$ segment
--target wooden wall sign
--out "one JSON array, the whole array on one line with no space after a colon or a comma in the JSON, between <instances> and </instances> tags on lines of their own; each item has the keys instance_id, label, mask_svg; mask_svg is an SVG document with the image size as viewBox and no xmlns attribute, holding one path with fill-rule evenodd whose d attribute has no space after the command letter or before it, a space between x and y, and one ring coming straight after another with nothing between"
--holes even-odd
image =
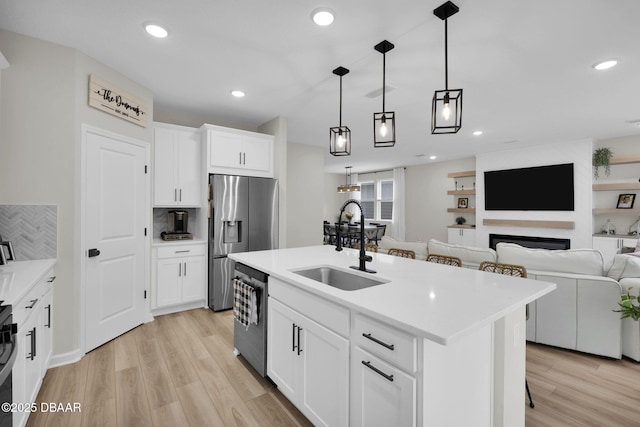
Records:
<instances>
[{"instance_id":1,"label":"wooden wall sign","mask_svg":"<svg viewBox=\"0 0 640 427\"><path fill-rule=\"evenodd\" d=\"M89 105L95 108L136 124L143 127L147 127L148 123L148 109L146 104L132 95L104 80L94 75L90 75L89 82Z\"/></svg>"}]
</instances>

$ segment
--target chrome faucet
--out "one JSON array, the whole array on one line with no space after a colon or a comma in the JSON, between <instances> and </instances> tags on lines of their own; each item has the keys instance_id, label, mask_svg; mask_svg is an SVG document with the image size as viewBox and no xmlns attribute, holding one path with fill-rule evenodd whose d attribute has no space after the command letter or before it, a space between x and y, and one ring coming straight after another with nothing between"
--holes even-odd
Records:
<instances>
[{"instance_id":1,"label":"chrome faucet","mask_svg":"<svg viewBox=\"0 0 640 427\"><path fill-rule=\"evenodd\" d=\"M365 222L364 213L360 202L354 199L348 199L341 208L338 219L338 224L336 228L336 251L343 251L340 233L342 219L342 215L346 207L350 204L355 203L359 208L361 213L360 224L360 243L359 262L359 266L350 266L351 268L370 273L375 273L377 272L366 268L366 262L371 262L373 258L369 255L366 255L365 248L365 235L364 230Z\"/></svg>"}]
</instances>

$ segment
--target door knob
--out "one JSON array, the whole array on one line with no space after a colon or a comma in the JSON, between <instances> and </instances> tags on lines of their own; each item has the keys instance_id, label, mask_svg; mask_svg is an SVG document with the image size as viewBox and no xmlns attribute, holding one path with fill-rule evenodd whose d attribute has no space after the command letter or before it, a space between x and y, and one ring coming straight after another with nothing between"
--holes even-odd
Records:
<instances>
[{"instance_id":1,"label":"door knob","mask_svg":"<svg viewBox=\"0 0 640 427\"><path fill-rule=\"evenodd\" d=\"M88 250L88 257L95 257L100 255L100 250L96 249L98 248L93 248Z\"/></svg>"}]
</instances>

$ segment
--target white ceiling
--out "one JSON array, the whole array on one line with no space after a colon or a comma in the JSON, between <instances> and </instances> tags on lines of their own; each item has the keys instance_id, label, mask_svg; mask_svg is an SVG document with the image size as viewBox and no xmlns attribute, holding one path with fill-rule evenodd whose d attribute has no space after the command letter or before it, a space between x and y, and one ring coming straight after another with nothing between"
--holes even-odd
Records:
<instances>
[{"instance_id":1,"label":"white ceiling","mask_svg":"<svg viewBox=\"0 0 640 427\"><path fill-rule=\"evenodd\" d=\"M640 0L455 0L461 11L449 19L449 87L464 89L463 129L456 135L430 135L431 98L435 89L444 89L444 23L431 12L445 0L340 0L190 0L174 1L130 0L90 1L64 0L0 0L0 28L74 47L153 90L155 108L206 117L252 129L279 115L287 118L289 142L318 145L326 149L326 171L344 173L344 166L353 165L354 173L433 161L427 157L434 154L441 161L509 148L589 138L599 139L640 133L629 121L640 120L640 56L636 45L640 40ZM382 87L382 55L372 48L385 38L397 46L386 55L387 73L386 109L397 113L397 146L373 149L372 113L381 111L382 98L365 96ZM339 78L331 73L339 65L352 70L343 79L343 124L351 129L353 141L352 156L336 158L328 154L329 127L338 125ZM330 27L318 27L310 20L310 12L321 5L335 10L336 20ZM143 22L158 22L170 30L168 39L155 39L144 33ZM599 60L613 57L621 59L618 67L597 73L591 66ZM238 88L248 93L244 99L233 98L229 91ZM485 131L481 137L471 136L477 129Z\"/></svg>"}]
</instances>

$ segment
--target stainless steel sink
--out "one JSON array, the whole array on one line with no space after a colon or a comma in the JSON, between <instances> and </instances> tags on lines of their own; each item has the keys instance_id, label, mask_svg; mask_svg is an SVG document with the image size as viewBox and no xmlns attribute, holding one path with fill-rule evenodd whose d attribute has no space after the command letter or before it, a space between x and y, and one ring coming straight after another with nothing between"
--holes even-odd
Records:
<instances>
[{"instance_id":1,"label":"stainless steel sink","mask_svg":"<svg viewBox=\"0 0 640 427\"><path fill-rule=\"evenodd\" d=\"M302 276L322 283L342 290L350 291L362 289L390 282L388 280L362 276L361 275L337 269L327 266L320 266L311 268L293 271L292 272Z\"/></svg>"}]
</instances>

